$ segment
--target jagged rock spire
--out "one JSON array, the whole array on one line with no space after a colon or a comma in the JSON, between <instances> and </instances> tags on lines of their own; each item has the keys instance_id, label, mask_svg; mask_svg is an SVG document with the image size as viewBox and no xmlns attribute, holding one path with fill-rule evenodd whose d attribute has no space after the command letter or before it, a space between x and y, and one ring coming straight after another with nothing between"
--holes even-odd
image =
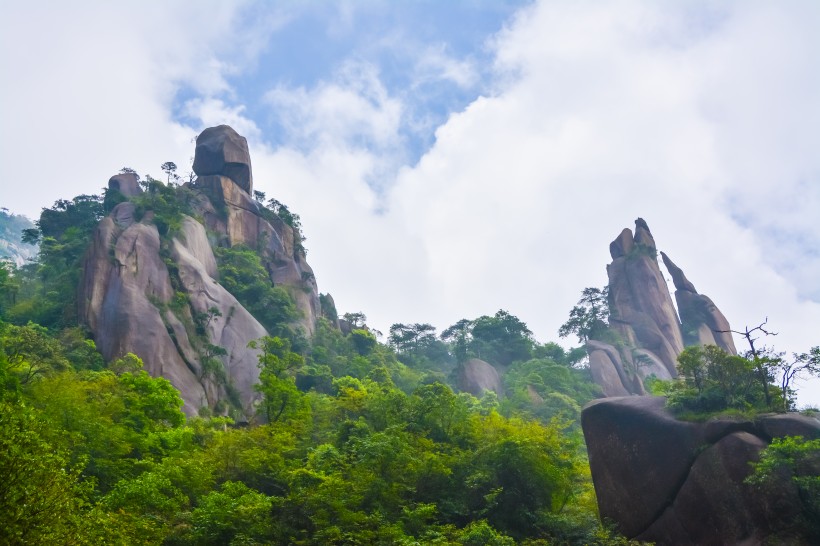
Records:
<instances>
[{"instance_id":1,"label":"jagged rock spire","mask_svg":"<svg viewBox=\"0 0 820 546\"><path fill-rule=\"evenodd\" d=\"M610 245L611 262L608 266L610 310L610 327L602 339L591 340L587 345L593 378L600 384L608 397L626 394L644 394L643 380L651 375L663 379L676 377L677 358L687 344L714 344L735 355L736 351L729 330L729 323L709 298L698 293L682 271L665 254L660 253L677 289L675 295L680 316L677 312L665 280L658 264L656 243L645 219L639 218L635 222L635 231L625 228Z\"/></svg>"}]
</instances>

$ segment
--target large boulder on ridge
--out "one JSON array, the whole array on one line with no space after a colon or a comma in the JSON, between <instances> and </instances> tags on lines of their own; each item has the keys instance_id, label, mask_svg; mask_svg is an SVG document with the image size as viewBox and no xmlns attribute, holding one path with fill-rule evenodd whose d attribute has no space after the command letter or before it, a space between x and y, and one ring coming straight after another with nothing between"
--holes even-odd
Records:
<instances>
[{"instance_id":1,"label":"large boulder on ridge","mask_svg":"<svg viewBox=\"0 0 820 546\"><path fill-rule=\"evenodd\" d=\"M252 172L247 140L226 124L215 127L207 128L197 137L193 169L197 176L220 175L229 178L247 193L251 194L253 190Z\"/></svg>"},{"instance_id":2,"label":"large boulder on ridge","mask_svg":"<svg viewBox=\"0 0 820 546\"><path fill-rule=\"evenodd\" d=\"M761 452L774 438L786 435L800 435L807 439L820 438L820 419L793 414L765 415L750 419L715 418L701 423L679 421L667 411L663 397L621 397L593 401L582 410L582 426L587 446L591 471L601 517L613 521L621 533L628 537L661 545L695 545L762 544L789 525L789 518L800 510L799 492L786 477L778 490L756 490L745 482ZM810 544L799 536L793 544ZM815 470L820 473L820 456Z\"/></svg>"},{"instance_id":3,"label":"large boulder on ridge","mask_svg":"<svg viewBox=\"0 0 820 546\"><path fill-rule=\"evenodd\" d=\"M480 397L487 391L492 391L501 396L503 393L502 381L498 372L492 365L482 360L473 358L466 361L460 366L458 374L458 385L460 390L467 392L475 396Z\"/></svg>"}]
</instances>

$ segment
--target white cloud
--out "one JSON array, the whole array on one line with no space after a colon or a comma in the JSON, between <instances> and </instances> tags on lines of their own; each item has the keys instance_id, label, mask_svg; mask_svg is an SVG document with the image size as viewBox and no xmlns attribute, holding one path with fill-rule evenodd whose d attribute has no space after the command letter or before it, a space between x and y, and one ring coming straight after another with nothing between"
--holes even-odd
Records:
<instances>
[{"instance_id":1,"label":"white cloud","mask_svg":"<svg viewBox=\"0 0 820 546\"><path fill-rule=\"evenodd\" d=\"M477 68L472 61L453 57L449 53L445 44L427 47L420 57L415 67L414 88L420 85L444 81L449 81L461 88L469 88L477 84L479 77Z\"/></svg>"},{"instance_id":2,"label":"white cloud","mask_svg":"<svg viewBox=\"0 0 820 546\"><path fill-rule=\"evenodd\" d=\"M403 168L389 197L387 217L366 217L367 209L352 208L330 217L353 220L358 248L340 271L337 260L352 246L349 231L333 232L315 219L314 255L323 255L330 246L335 257L316 273L346 310L351 302L372 316L381 330L392 321L431 321L443 328L457 320L506 308L526 321L541 340L551 339L584 286L604 284L609 241L640 215L648 221L660 246L685 270L700 291L711 296L739 329L768 317L780 335L774 340L780 349L803 350L817 344L820 304L802 297L798 281L814 269L794 266L813 247L780 245L787 267L773 260L767 230L772 224L795 241L813 241L818 235L820 211L811 191L804 200L808 176L817 171L819 158L806 147L817 140L815 69L806 52L818 50L814 34L793 30L818 23L813 10L748 3L729 5L724 13L698 12L689 6L630 2L609 4L543 2L522 14L497 40L497 70L502 80L493 96L480 98L437 130L435 145L414 168ZM817 382L804 389L804 400L820 402ZM766 43L778 43L775 54L761 55ZM317 182L322 189L338 182L331 170L326 183ZM742 67L757 52L754 71ZM767 81L774 73L780 80L776 86ZM741 196L755 196L747 205ZM363 243L362 232L373 238Z\"/></svg>"},{"instance_id":3,"label":"white cloud","mask_svg":"<svg viewBox=\"0 0 820 546\"><path fill-rule=\"evenodd\" d=\"M341 67L333 81L321 83L313 89L278 87L268 92L266 98L288 134L289 138L310 148L318 146L365 148L386 151L396 148L400 143L399 131L403 112L402 104L398 99L391 97L379 79L376 67L369 63L349 61Z\"/></svg>"},{"instance_id":4,"label":"white cloud","mask_svg":"<svg viewBox=\"0 0 820 546\"><path fill-rule=\"evenodd\" d=\"M190 141L197 131L173 121L171 107L176 91L183 86L205 95L229 92L226 76L249 63L264 40L263 28L248 26L241 16L244 3L126 2L20 2L4 7L0 23L0 73L6 83L0 90L0 119L4 128L0 135L0 175L3 205L36 218L41 207L49 206L57 199L98 191L120 167L127 166L156 175L162 162L172 160L184 168L193 150ZM261 17L265 21L271 24L271 17Z\"/></svg>"},{"instance_id":5,"label":"white cloud","mask_svg":"<svg viewBox=\"0 0 820 546\"><path fill-rule=\"evenodd\" d=\"M271 32L287 22L288 14L252 4L124 3L19 4L0 18L0 74L13 83L0 89L2 205L31 215L57 198L93 191L124 164L149 173L163 161L191 157L196 129L172 121L172 99L182 85L196 95L183 106L195 125L231 124L250 139L256 187L302 214L312 263L322 290L333 292L341 311L362 310L384 332L392 322L431 322L440 327L503 308L521 317L542 341L552 339L583 287L604 284L609 242L638 216L646 218L659 244L681 266L700 291L711 296L738 329L769 317L777 348L802 352L817 343L820 218L820 157L814 148L820 139L820 71L818 67L820 8L816 3L685 3L543 1L521 11L494 40L496 86L438 128L434 147L414 166L405 166L405 134L424 113L408 112L412 94L388 93L375 66L351 60L312 89L279 85L267 97L291 141L274 151L265 144L264 123L237 101L228 82L250 68ZM446 47L432 46L418 52L417 78L440 78L466 87L475 82L470 60L449 58ZM820 382L803 388L804 400L820 405Z\"/></svg>"}]
</instances>

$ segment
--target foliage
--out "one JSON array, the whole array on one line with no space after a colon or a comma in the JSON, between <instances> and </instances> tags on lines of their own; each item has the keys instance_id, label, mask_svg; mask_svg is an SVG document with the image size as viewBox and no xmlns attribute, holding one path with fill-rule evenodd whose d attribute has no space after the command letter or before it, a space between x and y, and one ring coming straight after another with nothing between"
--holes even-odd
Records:
<instances>
[{"instance_id":1,"label":"foliage","mask_svg":"<svg viewBox=\"0 0 820 546\"><path fill-rule=\"evenodd\" d=\"M774 530L782 534L780 538L785 540L792 534L803 535L812 543L820 543L820 439L806 440L799 436L776 438L761 454L759 461L753 464L754 471L745 481L768 495L775 495L782 490L796 490L800 502L799 511L786 513L781 528Z\"/></svg>"},{"instance_id":2,"label":"foliage","mask_svg":"<svg viewBox=\"0 0 820 546\"><path fill-rule=\"evenodd\" d=\"M220 282L266 329L271 335L296 340L297 336L290 325L298 318L298 312L292 298L285 288L273 285L267 272L258 254L248 247L240 245L230 248L217 248L217 253Z\"/></svg>"},{"instance_id":3,"label":"foliage","mask_svg":"<svg viewBox=\"0 0 820 546\"><path fill-rule=\"evenodd\" d=\"M574 368L568 361L568 355L562 351L563 358L557 361L552 358L539 358L513 364L504 377L508 395L501 404L503 415L527 415L546 422L555 417L561 417L577 423L580 419L580 411L584 404L600 396L600 388L592 380L587 368Z\"/></svg>"},{"instance_id":4,"label":"foliage","mask_svg":"<svg viewBox=\"0 0 820 546\"><path fill-rule=\"evenodd\" d=\"M583 290L581 298L571 311L569 319L559 329L559 336L563 338L575 333L582 342L599 337L609 326L610 313L608 287L602 289L588 287Z\"/></svg>"},{"instance_id":5,"label":"foliage","mask_svg":"<svg viewBox=\"0 0 820 546\"><path fill-rule=\"evenodd\" d=\"M260 340L250 342L249 347L260 350L259 359L260 375L257 390L265 396L263 404L266 418L270 423L293 414L302 406L302 395L297 389L294 378L295 374L304 364L304 358L290 350L291 346L289 341L274 337L265 337Z\"/></svg>"},{"instance_id":6,"label":"foliage","mask_svg":"<svg viewBox=\"0 0 820 546\"><path fill-rule=\"evenodd\" d=\"M494 316L485 315L472 320L462 319L442 332L441 339L453 343L453 353L459 363L474 356L497 366L506 367L516 361L526 360L532 357L535 344L531 332L525 323L505 310L498 310Z\"/></svg>"},{"instance_id":7,"label":"foliage","mask_svg":"<svg viewBox=\"0 0 820 546\"><path fill-rule=\"evenodd\" d=\"M80 464L72 464L69 452L59 443L59 432L50 429L44 420L32 409L0 401L0 474L3 478L3 485L0 489L0 544L48 544L65 543L77 533L79 512L87 489L79 480Z\"/></svg>"},{"instance_id":8,"label":"foliage","mask_svg":"<svg viewBox=\"0 0 820 546\"><path fill-rule=\"evenodd\" d=\"M654 393L668 396L668 406L679 413L688 412L696 414L705 414L727 410L756 411L770 410L764 390L759 383L757 368L755 362L744 357L731 355L714 345L687 347L678 358L679 379L669 381L654 381L651 386ZM782 406L782 401L777 402Z\"/></svg>"},{"instance_id":9,"label":"foliage","mask_svg":"<svg viewBox=\"0 0 820 546\"><path fill-rule=\"evenodd\" d=\"M193 214L192 204L195 198L195 194L190 188L171 183L166 184L147 175L146 181L139 183L146 190L130 199L136 206L136 218L144 218L149 211L153 214L151 221L156 227L161 236L172 235L180 230L183 216Z\"/></svg>"},{"instance_id":10,"label":"foliage","mask_svg":"<svg viewBox=\"0 0 820 546\"><path fill-rule=\"evenodd\" d=\"M82 269L80 263L94 229L104 213L101 198L96 195L82 195L70 200L58 200L53 207L43 210L35 228L24 231L23 240L29 243L39 243L40 247L38 261L23 266L15 271L14 275L17 285L14 304L5 309L5 319L18 324L24 324L31 320L49 329L76 326L77 293Z\"/></svg>"}]
</instances>

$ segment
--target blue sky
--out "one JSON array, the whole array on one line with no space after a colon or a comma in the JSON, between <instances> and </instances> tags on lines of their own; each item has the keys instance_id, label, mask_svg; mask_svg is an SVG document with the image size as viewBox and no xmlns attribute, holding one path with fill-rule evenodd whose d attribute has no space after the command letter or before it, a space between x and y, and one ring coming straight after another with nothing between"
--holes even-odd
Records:
<instances>
[{"instance_id":1,"label":"blue sky","mask_svg":"<svg viewBox=\"0 0 820 546\"><path fill-rule=\"evenodd\" d=\"M160 164L170 160L188 170L196 134L206 126L229 123L250 141L256 188L283 202L302 216L312 266L322 291L332 293L341 311L363 311L384 332L394 322L430 322L441 329L459 320L506 309L526 322L541 341L552 340L583 287L604 285L609 242L639 216L647 220L659 244L739 330L768 318L780 351L804 351L820 342L820 69L820 3L809 1L654 2L650 1L294 2L173 0L166 2L5 2L0 9L0 75L6 83L0 90L0 205L32 217L59 198L95 192L123 165L158 177ZM801 401L820 405L820 381L804 386Z\"/></svg>"}]
</instances>

